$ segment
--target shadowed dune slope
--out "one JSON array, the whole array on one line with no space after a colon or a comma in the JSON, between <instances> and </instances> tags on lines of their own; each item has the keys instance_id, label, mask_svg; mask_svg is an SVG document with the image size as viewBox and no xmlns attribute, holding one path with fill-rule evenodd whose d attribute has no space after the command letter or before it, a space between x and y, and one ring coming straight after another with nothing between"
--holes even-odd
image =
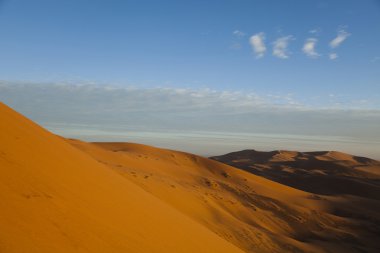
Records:
<instances>
[{"instance_id":1,"label":"shadowed dune slope","mask_svg":"<svg viewBox=\"0 0 380 253\"><path fill-rule=\"evenodd\" d=\"M114 170L124 177L188 216L194 221L205 226L226 240L234 244L246 252L379 252L378 241L380 232L379 221L380 206L378 202L358 197L342 196L326 196L309 193L286 186L242 170L208 159L182 152L156 148L144 145L129 143L87 143L76 140L68 140L72 145L89 154L95 159Z\"/></svg>"},{"instance_id":2,"label":"shadowed dune slope","mask_svg":"<svg viewBox=\"0 0 380 253\"><path fill-rule=\"evenodd\" d=\"M47 252L174 252L243 252L206 228L150 194L129 180L67 143L64 139L52 134L0 103L0 248L0 252L36 252L40 253Z\"/></svg>"},{"instance_id":3,"label":"shadowed dune slope","mask_svg":"<svg viewBox=\"0 0 380 253\"><path fill-rule=\"evenodd\" d=\"M210 158L261 176L292 187L313 193L329 195L339 195L346 194L375 199L380 200L380 162L368 158L355 156L335 151L306 152L286 151L279 151L263 152L252 150L244 150Z\"/></svg>"}]
</instances>

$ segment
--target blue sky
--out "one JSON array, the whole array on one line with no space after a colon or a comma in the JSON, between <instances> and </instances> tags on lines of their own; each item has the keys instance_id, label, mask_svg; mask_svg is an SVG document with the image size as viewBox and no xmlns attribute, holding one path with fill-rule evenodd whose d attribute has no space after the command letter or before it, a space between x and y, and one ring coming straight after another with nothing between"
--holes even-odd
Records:
<instances>
[{"instance_id":1,"label":"blue sky","mask_svg":"<svg viewBox=\"0 0 380 253\"><path fill-rule=\"evenodd\" d=\"M132 139L124 138L120 140L140 140L141 131L156 133L156 139L143 139L149 144L156 144L194 152L207 142L215 141L209 132L221 133L217 139L228 134L251 134L244 144L238 137L226 140L236 148L256 148L246 143L248 139L259 148L287 148L286 141L276 142L276 134L285 135L291 149L336 149L379 157L380 141L380 57L380 1L372 0L314 0L277 0L160 1L40 0L0 0L0 100L59 134L92 140L112 138L110 129L118 128L119 133L128 130ZM306 145L301 139L307 136L323 136L331 140L313 148L312 142ZM182 139L177 135L163 143L161 138L163 130L179 131ZM271 134L266 144L260 146L252 134ZM203 144L192 143L192 148L185 148L195 136L203 136ZM223 146L219 143L204 148L205 152ZM192 136L185 138L182 131L186 130ZM84 133L90 126L97 128Z\"/></svg>"},{"instance_id":2,"label":"blue sky","mask_svg":"<svg viewBox=\"0 0 380 253\"><path fill-rule=\"evenodd\" d=\"M207 87L220 90L243 90L278 94L291 93L300 97L343 93L356 98L367 98L380 91L380 2L368 0L304 1L254 1L250 0L226 1L102 1L92 0L40 1L5 0L0 8L0 79L5 80L44 81L82 81L151 87L156 86L183 87ZM257 59L249 42L250 36L264 32L267 51L262 58ZM292 36L288 44L289 58L283 59L273 56L273 41L285 36ZM320 56L313 59L306 56L302 49L308 37L318 39L314 49ZM351 35L333 50L329 45L341 29ZM328 60L331 53L338 54L337 60ZM233 31L240 31L243 36L237 36Z\"/></svg>"}]
</instances>

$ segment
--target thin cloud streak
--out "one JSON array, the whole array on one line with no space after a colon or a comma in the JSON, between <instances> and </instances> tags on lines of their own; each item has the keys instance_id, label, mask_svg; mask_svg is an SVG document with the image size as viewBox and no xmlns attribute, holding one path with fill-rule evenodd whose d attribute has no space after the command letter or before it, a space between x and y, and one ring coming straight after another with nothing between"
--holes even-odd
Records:
<instances>
[{"instance_id":1,"label":"thin cloud streak","mask_svg":"<svg viewBox=\"0 0 380 253\"><path fill-rule=\"evenodd\" d=\"M234 32L233 30L233 35L234 35L239 38L241 38L245 36L246 34L243 32L239 30L235 30Z\"/></svg>"},{"instance_id":2,"label":"thin cloud streak","mask_svg":"<svg viewBox=\"0 0 380 253\"><path fill-rule=\"evenodd\" d=\"M339 30L337 35L329 44L331 48L336 48L340 46L351 34L342 29L340 30Z\"/></svg>"}]
</instances>

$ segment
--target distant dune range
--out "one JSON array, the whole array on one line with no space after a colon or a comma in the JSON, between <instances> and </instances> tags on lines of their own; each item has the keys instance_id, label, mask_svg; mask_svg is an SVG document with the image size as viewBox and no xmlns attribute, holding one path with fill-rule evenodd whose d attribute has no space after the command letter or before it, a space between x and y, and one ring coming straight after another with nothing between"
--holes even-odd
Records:
<instances>
[{"instance_id":1,"label":"distant dune range","mask_svg":"<svg viewBox=\"0 0 380 253\"><path fill-rule=\"evenodd\" d=\"M328 195L337 195L348 194L373 199L380 200L380 162L375 160L363 157L359 157L335 151L307 152L285 151L278 151L264 152L253 150L244 150L210 158L249 172L298 189L314 193Z\"/></svg>"},{"instance_id":2,"label":"distant dune range","mask_svg":"<svg viewBox=\"0 0 380 253\"><path fill-rule=\"evenodd\" d=\"M379 252L380 226L379 179L380 162L336 152L309 153L287 152L262 153L254 151L243 151L209 159L186 153L130 143L90 143L62 138L45 130L3 104L0 104L0 252L232 252ZM240 168L236 168L222 163L227 163Z\"/></svg>"}]
</instances>

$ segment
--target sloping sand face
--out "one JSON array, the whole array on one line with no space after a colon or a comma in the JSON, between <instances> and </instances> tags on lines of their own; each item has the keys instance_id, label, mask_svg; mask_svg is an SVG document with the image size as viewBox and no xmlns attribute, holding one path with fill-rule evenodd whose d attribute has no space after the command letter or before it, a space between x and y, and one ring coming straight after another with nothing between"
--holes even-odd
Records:
<instances>
[{"instance_id":1,"label":"sloping sand face","mask_svg":"<svg viewBox=\"0 0 380 253\"><path fill-rule=\"evenodd\" d=\"M0 104L0 237L0 252L128 252L243 252L214 233L158 199L89 156L70 145L62 138L53 135L4 105Z\"/></svg>"},{"instance_id":2,"label":"sloping sand face","mask_svg":"<svg viewBox=\"0 0 380 253\"><path fill-rule=\"evenodd\" d=\"M342 195L332 197L309 193L286 186L212 160L186 153L130 143L96 143L92 144L70 139L71 144L89 154L95 159L108 166L150 193L157 197L234 244L248 252L328 252L332 249L336 252L359 252L363 250L369 252L377 252L378 225L380 207L378 202L371 200ZM295 159L298 154L282 152L281 157L275 151L276 160Z\"/></svg>"}]
</instances>

